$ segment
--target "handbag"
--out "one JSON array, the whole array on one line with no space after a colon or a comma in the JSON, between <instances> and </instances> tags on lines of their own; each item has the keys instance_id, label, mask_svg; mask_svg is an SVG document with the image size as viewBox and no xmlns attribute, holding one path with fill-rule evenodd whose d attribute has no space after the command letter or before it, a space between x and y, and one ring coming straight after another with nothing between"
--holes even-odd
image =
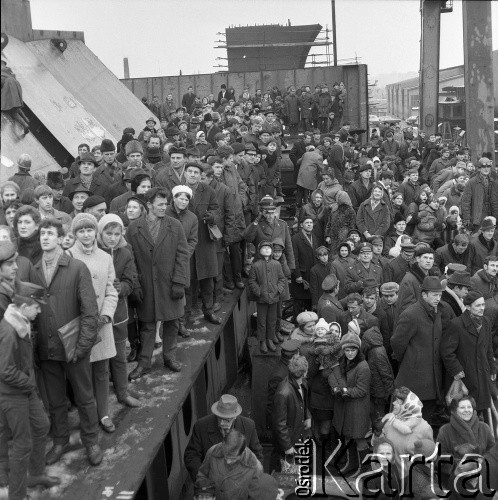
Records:
<instances>
[{"instance_id":1,"label":"handbag","mask_svg":"<svg viewBox=\"0 0 498 500\"><path fill-rule=\"evenodd\" d=\"M80 316L77 316L67 324L60 327L57 331L64 348L67 363L71 362L74 356L78 339L79 337L81 319Z\"/></svg>"},{"instance_id":2,"label":"handbag","mask_svg":"<svg viewBox=\"0 0 498 500\"><path fill-rule=\"evenodd\" d=\"M464 396L467 396L469 393L467 388L461 379L457 380L453 380L453 381L447 394L445 399L448 406L450 406L452 399L459 399Z\"/></svg>"},{"instance_id":3,"label":"handbag","mask_svg":"<svg viewBox=\"0 0 498 500\"><path fill-rule=\"evenodd\" d=\"M221 240L223 236L220 230L216 224L208 224L208 228L210 239L213 241L219 241Z\"/></svg>"}]
</instances>

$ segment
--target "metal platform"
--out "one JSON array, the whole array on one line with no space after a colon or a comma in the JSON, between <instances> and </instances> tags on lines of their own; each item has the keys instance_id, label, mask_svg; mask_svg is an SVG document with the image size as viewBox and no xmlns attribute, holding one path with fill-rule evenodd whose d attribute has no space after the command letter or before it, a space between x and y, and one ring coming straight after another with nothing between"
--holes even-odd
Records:
<instances>
[{"instance_id":1,"label":"metal platform","mask_svg":"<svg viewBox=\"0 0 498 500\"><path fill-rule=\"evenodd\" d=\"M111 435L102 433L100 443L104 451L104 460L99 467L91 467L87 462L84 450L79 439L77 412L70 412L72 449L57 464L47 467L47 472L60 477L62 482L61 486L50 490L28 490L33 499L110 500L140 499L185 500L182 489L189 475L183 465L183 454L196 420L210 412L210 407L236 380L241 356L245 345L250 313L246 292L235 291L226 297L222 308L218 313L223 320L223 325L214 326L201 319L195 323L191 338L185 339L179 338L177 358L182 364L182 373L172 373L162 366L161 349L155 350L152 373L129 386L130 392L140 398L142 405L139 409L128 409L118 403L111 388L110 415L118 429ZM0 492L0 500L8 498L5 487ZM136 366L132 363L129 370Z\"/></svg>"},{"instance_id":2,"label":"metal platform","mask_svg":"<svg viewBox=\"0 0 498 500\"><path fill-rule=\"evenodd\" d=\"M121 132L117 134L111 132L87 110L73 94L61 84L57 80L47 68L29 48L26 44L10 36L8 45L4 49L3 53L8 65L14 72L23 89L23 99L25 103L56 139L70 154L76 155L78 145L82 143L88 143L90 147L101 144L103 138L108 138L116 142L121 136ZM107 103L102 102L102 107Z\"/></svg>"},{"instance_id":3,"label":"metal platform","mask_svg":"<svg viewBox=\"0 0 498 500\"><path fill-rule=\"evenodd\" d=\"M16 163L21 154L26 153L30 155L32 159L31 175L38 171L59 170L59 166L52 156L48 153L42 145L31 133L24 135L22 128L19 124L15 123L12 118L5 113L1 113L1 148L0 185L17 172L17 168Z\"/></svg>"},{"instance_id":4,"label":"metal platform","mask_svg":"<svg viewBox=\"0 0 498 500\"><path fill-rule=\"evenodd\" d=\"M132 126L137 132L144 128L146 119L153 114L99 59L81 40L67 40L67 49L62 53L51 44L50 40L38 40L26 44L38 60L42 62L58 82L77 99L88 112L99 121L114 138L120 139L124 128Z\"/></svg>"}]
</instances>

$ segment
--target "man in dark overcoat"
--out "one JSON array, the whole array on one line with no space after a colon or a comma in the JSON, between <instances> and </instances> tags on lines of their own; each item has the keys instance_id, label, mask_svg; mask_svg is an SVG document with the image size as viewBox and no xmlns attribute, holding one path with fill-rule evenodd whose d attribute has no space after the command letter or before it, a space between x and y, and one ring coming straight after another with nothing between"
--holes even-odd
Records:
<instances>
[{"instance_id":1,"label":"man in dark overcoat","mask_svg":"<svg viewBox=\"0 0 498 500\"><path fill-rule=\"evenodd\" d=\"M391 342L394 358L399 362L399 370L395 381L396 387L406 386L419 397L423 404L422 416L426 421L430 418L443 395L443 363L439 352L442 335L442 316L439 304L443 288L438 278L429 276L423 279L420 298L413 304L401 311Z\"/></svg>"},{"instance_id":2,"label":"man in dark overcoat","mask_svg":"<svg viewBox=\"0 0 498 500\"><path fill-rule=\"evenodd\" d=\"M213 313L214 281L218 274L218 265L216 241L211 238L209 226L217 223L216 217L218 210L218 206L215 190L206 184L200 182L204 166L198 162L188 162L185 167L185 176L186 184L192 191L193 195L189 205L189 210L196 215L198 222L198 243L191 259L190 286L187 290L187 308L186 315L188 316L193 303L196 304L199 288L202 296L202 308L205 319L214 324L221 324L221 319Z\"/></svg>"},{"instance_id":3,"label":"man in dark overcoat","mask_svg":"<svg viewBox=\"0 0 498 500\"><path fill-rule=\"evenodd\" d=\"M233 429L238 431L245 436L247 445L260 461L263 462L263 450L257 434L254 421L241 415L242 409L235 396L224 394L211 407L212 414L199 419L194 425L191 437L184 453L184 463L193 481L195 481L199 469L205 457L208 450L214 445L222 442L228 433Z\"/></svg>"},{"instance_id":4,"label":"man in dark overcoat","mask_svg":"<svg viewBox=\"0 0 498 500\"><path fill-rule=\"evenodd\" d=\"M176 359L176 351L179 320L184 314L184 306L185 288L189 286L189 251L186 237L181 223L166 214L168 192L160 188L154 188L145 193L149 211L147 215L130 222L126 236L133 250L143 296L143 300L137 308L138 317L142 324L140 335L142 347L137 366L129 375L130 380L137 379L150 372L156 332L156 323L161 321L163 328L163 359L165 366L174 371L181 371L181 365Z\"/></svg>"}]
</instances>

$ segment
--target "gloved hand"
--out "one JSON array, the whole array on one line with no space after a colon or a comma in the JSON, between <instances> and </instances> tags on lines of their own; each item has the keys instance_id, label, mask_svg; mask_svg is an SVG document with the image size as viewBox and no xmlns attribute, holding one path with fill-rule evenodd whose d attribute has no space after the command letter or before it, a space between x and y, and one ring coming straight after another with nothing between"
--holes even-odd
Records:
<instances>
[{"instance_id":1,"label":"gloved hand","mask_svg":"<svg viewBox=\"0 0 498 500\"><path fill-rule=\"evenodd\" d=\"M185 293L184 286L174 283L173 282L170 295L173 300L178 300L184 297Z\"/></svg>"},{"instance_id":2,"label":"gloved hand","mask_svg":"<svg viewBox=\"0 0 498 500\"><path fill-rule=\"evenodd\" d=\"M207 213L206 211L203 217L204 222L208 224L214 224L215 222L215 218L213 214L213 213L208 211Z\"/></svg>"}]
</instances>

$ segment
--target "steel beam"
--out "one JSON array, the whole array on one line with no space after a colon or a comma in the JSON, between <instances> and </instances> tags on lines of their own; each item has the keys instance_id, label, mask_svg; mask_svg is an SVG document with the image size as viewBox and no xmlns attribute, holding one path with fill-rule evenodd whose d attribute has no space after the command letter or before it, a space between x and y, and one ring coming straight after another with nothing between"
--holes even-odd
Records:
<instances>
[{"instance_id":1,"label":"steel beam","mask_svg":"<svg viewBox=\"0 0 498 500\"><path fill-rule=\"evenodd\" d=\"M480 158L483 152L492 152L494 162L494 103L492 38L491 0L470 1L466 0L463 3L464 74L466 109L466 138L473 160Z\"/></svg>"},{"instance_id":2,"label":"steel beam","mask_svg":"<svg viewBox=\"0 0 498 500\"><path fill-rule=\"evenodd\" d=\"M422 22L421 45L420 74L419 86L420 114L420 127L429 135L433 134L437 131L438 119L439 68L440 36L440 2L436 0L421 0Z\"/></svg>"}]
</instances>

